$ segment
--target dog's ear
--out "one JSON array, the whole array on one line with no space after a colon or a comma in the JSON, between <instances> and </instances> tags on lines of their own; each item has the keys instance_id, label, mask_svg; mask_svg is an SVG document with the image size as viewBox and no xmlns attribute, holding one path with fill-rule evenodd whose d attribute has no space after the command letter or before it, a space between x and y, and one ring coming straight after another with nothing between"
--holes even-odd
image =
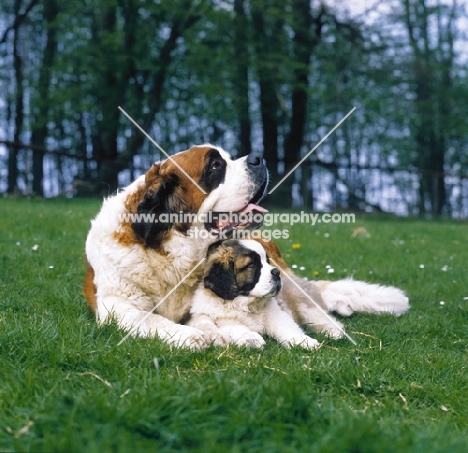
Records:
<instances>
[{"instance_id":1,"label":"dog's ear","mask_svg":"<svg viewBox=\"0 0 468 453\"><path fill-rule=\"evenodd\" d=\"M237 295L237 283L233 263L231 260L226 260L222 262L214 260L205 270L204 281L204 287L210 290L219 297L225 300L233 300Z\"/></svg>"},{"instance_id":2,"label":"dog's ear","mask_svg":"<svg viewBox=\"0 0 468 453\"><path fill-rule=\"evenodd\" d=\"M146 247L159 248L163 241L169 236L171 228L175 226L170 214L177 214L181 212L186 212L187 207L179 193L180 182L178 176L173 173L163 176L159 175L159 167L156 163L148 172L146 176L146 183L148 188L137 208L137 216L132 224L132 228L134 232L144 243ZM177 222L177 229L182 230L186 227Z\"/></svg>"}]
</instances>

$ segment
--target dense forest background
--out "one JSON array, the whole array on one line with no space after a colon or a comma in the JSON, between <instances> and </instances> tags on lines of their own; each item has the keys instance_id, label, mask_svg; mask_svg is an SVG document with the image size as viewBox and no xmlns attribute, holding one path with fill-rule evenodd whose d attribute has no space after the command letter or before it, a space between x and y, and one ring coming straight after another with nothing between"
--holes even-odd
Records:
<instances>
[{"instance_id":1,"label":"dense forest background","mask_svg":"<svg viewBox=\"0 0 468 453\"><path fill-rule=\"evenodd\" d=\"M31 196L103 196L126 184L163 156L117 109L120 105L170 154L204 142L216 143L238 157L253 150L264 154L274 185L354 107L356 111L272 194L268 202L278 208L297 207L321 210L341 209L391 211L399 214L468 217L468 142L467 3L462 1L410 0L367 1L361 15L347 9L353 2L301 0L85 0L76 3L53 0L4 0L0 6L0 193Z\"/></svg>"}]
</instances>

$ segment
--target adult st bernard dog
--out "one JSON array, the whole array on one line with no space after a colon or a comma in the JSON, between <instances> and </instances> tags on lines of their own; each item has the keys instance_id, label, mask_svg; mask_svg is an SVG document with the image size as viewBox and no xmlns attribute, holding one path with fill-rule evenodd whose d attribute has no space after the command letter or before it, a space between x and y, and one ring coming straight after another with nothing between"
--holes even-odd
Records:
<instances>
[{"instance_id":1,"label":"adult st bernard dog","mask_svg":"<svg viewBox=\"0 0 468 453\"><path fill-rule=\"evenodd\" d=\"M236 345L262 348L266 343L260 334L265 333L279 341L284 347L297 346L310 350L317 348L320 343L306 335L294 320L287 306L285 310L281 309L276 298L282 288L280 270L272 265L266 251L258 241L229 239L219 243L212 244L208 250L203 279L195 293L190 311L191 315L188 324L201 330L210 337L215 345L224 345L232 343Z\"/></svg>"},{"instance_id":2,"label":"adult st bernard dog","mask_svg":"<svg viewBox=\"0 0 468 453\"><path fill-rule=\"evenodd\" d=\"M212 341L202 331L184 324L188 318L194 293L203 275L203 260L210 244L216 242L218 233L230 233L239 229L254 229L260 225L247 222L219 222L211 213L246 213L264 210L257 204L265 194L268 181L268 173L262 159L256 154L234 160L223 149L210 145L200 145L174 155L170 159L156 163L143 175L127 187L104 201L101 210L92 222L86 244L88 267L85 283L85 297L99 324L115 319L119 326L135 335L146 337L156 336L173 345L184 347L203 347ZM402 314L409 308L408 300L401 290L348 280L333 282L306 283L286 270L309 293L306 298L289 279L284 279L284 300L296 322L339 339L344 334L340 326L332 322L311 300L317 301L329 310L347 316L356 311ZM274 243L268 242L263 244L271 258L283 269L287 267ZM168 214L197 214L192 218L169 219Z\"/></svg>"}]
</instances>

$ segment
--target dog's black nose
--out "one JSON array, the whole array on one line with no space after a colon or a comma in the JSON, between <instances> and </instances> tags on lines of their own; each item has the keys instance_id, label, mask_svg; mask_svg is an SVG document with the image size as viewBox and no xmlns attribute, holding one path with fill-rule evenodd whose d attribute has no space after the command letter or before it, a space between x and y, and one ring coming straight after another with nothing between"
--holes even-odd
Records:
<instances>
[{"instance_id":1,"label":"dog's black nose","mask_svg":"<svg viewBox=\"0 0 468 453\"><path fill-rule=\"evenodd\" d=\"M271 271L271 273L274 277L278 278L280 276L280 272L277 268L273 268Z\"/></svg>"},{"instance_id":2,"label":"dog's black nose","mask_svg":"<svg viewBox=\"0 0 468 453\"><path fill-rule=\"evenodd\" d=\"M261 155L252 153L248 155L247 160L247 164L250 166L258 166L262 164L262 159Z\"/></svg>"}]
</instances>

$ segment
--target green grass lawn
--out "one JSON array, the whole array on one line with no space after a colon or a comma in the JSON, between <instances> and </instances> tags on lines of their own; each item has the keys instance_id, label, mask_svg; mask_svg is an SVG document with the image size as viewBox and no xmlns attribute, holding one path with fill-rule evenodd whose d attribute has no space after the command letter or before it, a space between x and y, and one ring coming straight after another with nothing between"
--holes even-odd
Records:
<instances>
[{"instance_id":1,"label":"green grass lawn","mask_svg":"<svg viewBox=\"0 0 468 453\"><path fill-rule=\"evenodd\" d=\"M318 351L285 350L270 339L263 351L234 348L213 348L200 352L174 349L156 340L130 339L117 346L124 335L113 326L98 329L80 293L85 266L84 244L90 220L99 210L99 202L84 200L34 200L0 199L0 451L91 452L123 451L278 452L468 452L468 280L466 276L468 232L467 223L422 221L389 217L358 217L354 225L293 226L290 238L278 241L287 260L301 276L338 279L352 274L354 278L399 286L408 293L413 308L403 317L359 315L343 320L357 347L346 339L335 341L314 335L324 343ZM370 235L352 238L353 229L364 226Z\"/></svg>"}]
</instances>

